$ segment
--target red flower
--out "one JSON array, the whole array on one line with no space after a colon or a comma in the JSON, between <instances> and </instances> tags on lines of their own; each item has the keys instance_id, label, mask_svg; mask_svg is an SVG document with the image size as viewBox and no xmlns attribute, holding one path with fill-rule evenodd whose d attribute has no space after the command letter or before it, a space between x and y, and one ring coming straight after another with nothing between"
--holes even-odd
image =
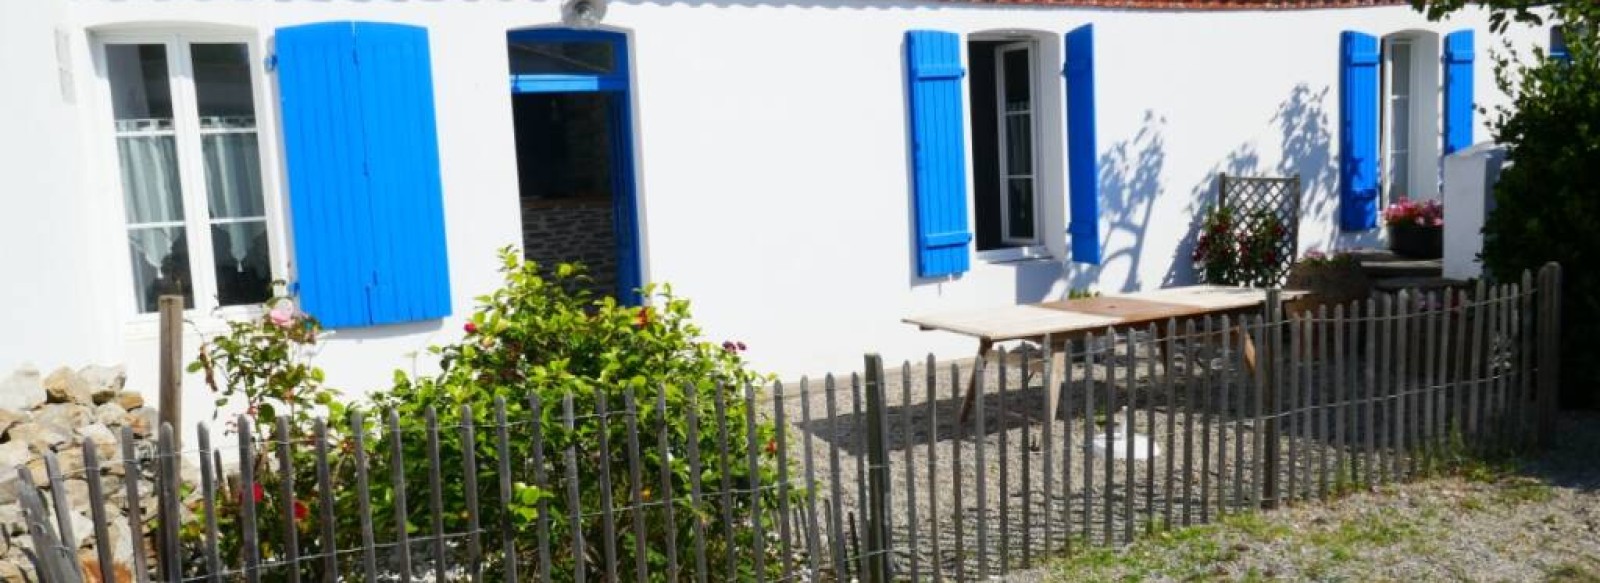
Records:
<instances>
[{"instance_id":1,"label":"red flower","mask_svg":"<svg viewBox=\"0 0 1600 583\"><path fill-rule=\"evenodd\" d=\"M478 332L478 326L473 322L468 321L463 327L466 334L474 334Z\"/></svg>"},{"instance_id":2,"label":"red flower","mask_svg":"<svg viewBox=\"0 0 1600 583\"><path fill-rule=\"evenodd\" d=\"M775 455L777 451L777 445L775 440L769 440L766 445L766 452L770 455Z\"/></svg>"},{"instance_id":3,"label":"red flower","mask_svg":"<svg viewBox=\"0 0 1600 583\"><path fill-rule=\"evenodd\" d=\"M736 352L738 348L736 344L731 341L725 341L722 345L723 349L728 352Z\"/></svg>"},{"instance_id":4,"label":"red flower","mask_svg":"<svg viewBox=\"0 0 1600 583\"><path fill-rule=\"evenodd\" d=\"M253 501L260 504L264 498L264 491L263 486L259 483L252 483ZM240 501L241 505L243 501L241 495Z\"/></svg>"},{"instance_id":5,"label":"red flower","mask_svg":"<svg viewBox=\"0 0 1600 583\"><path fill-rule=\"evenodd\" d=\"M293 509L294 519L297 521L305 520L309 515L309 509L305 504L298 500L294 500L293 503Z\"/></svg>"},{"instance_id":6,"label":"red flower","mask_svg":"<svg viewBox=\"0 0 1600 583\"><path fill-rule=\"evenodd\" d=\"M644 327L649 325L651 321L651 312L649 307L645 306L640 309L636 317L635 324L636 327Z\"/></svg>"}]
</instances>

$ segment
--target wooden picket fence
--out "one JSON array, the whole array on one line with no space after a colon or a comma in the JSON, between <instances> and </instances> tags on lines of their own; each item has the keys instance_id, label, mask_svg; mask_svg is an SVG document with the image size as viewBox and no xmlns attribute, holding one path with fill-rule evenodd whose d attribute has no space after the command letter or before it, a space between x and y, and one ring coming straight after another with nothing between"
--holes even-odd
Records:
<instances>
[{"instance_id":1,"label":"wooden picket fence","mask_svg":"<svg viewBox=\"0 0 1600 583\"><path fill-rule=\"evenodd\" d=\"M235 523L245 543L235 557L219 552L217 501L252 489L255 456L273 456L292 496L289 440L253 444L246 419L239 420L240 476L228 479L203 427L195 451L177 451L167 426L155 454L138 455L126 433L120 460L129 476L154 468L157 492L139 492L134 479L123 480L129 525L136 536L129 571L137 581L534 580L663 581L792 581L985 580L1088 545L1120 544L1144 534L1213 521L1219 516L1329 498L1356 488L1426 476L1466 457L1521 450L1550 444L1559 374L1560 268L1553 264L1517 282L1435 293L1406 293L1285 316L1274 300L1262 316L1199 319L1136 330L1110 329L1069 345L1065 369L1051 370L1051 354L1024 346L972 365L907 362L892 370L869 354L861 374L717 392L716 448L700 452L693 418L686 452L666 448L666 400L638 403L629 391L617 407L600 397L593 410L575 414L569 394L557 422L605 435L623 423L624 443L602 441L594 451L540 446L541 402L531 401L524 417L509 419L502 401L489 422L440 428L430 412L426 433L405 436L391 413L387 430L405 440L425 440L432 473L421 490L394 472L400 525L376 525L370 515L358 517L360 545L337 548L333 497L325 448L317 448L319 515L311 528L267 532L256 524L270 512L295 525L294 506L258 507L245 495ZM57 463L48 457L45 484L20 467L20 492L41 582L122 581L108 544L81 551L61 542L76 539ZM541 508L536 537L521 536L506 522L480 524L482 505L511 505L515 483L533 484L565 500L566 516ZM200 461L203 534L199 543L180 541L180 458ZM440 466L440 431L457 431L465 444L484 431L495 436L495 465L479 464L468 447L460 468ZM93 443L83 444L96 540L107 540L106 492ZM367 454L402 456L401 451L366 452L360 416L354 419L356 495L368 509ZM687 457L688 481L646 470L646 461ZM742 466L750 479L702 482L702 469ZM468 499L462 508L441 507L440 484L462 484ZM971 420L958 424L956 413L969 382L981 391ZM407 498L427 501L428 524L405 526ZM532 459L510 459L514 439L534 439ZM724 416L724 398L743 398L750 415ZM148 528L139 500L157 497L155 527ZM555 519L569 526L565 541L549 540ZM464 529L446 531L445 515L468 517ZM688 525L647 538L647 524ZM773 422L771 442L757 440L757 422ZM1045 411L1046 391L1059 391L1060 411ZM775 472L760 472L762 453L776 457ZM599 493L579 491L578 483L600 483ZM743 443L730 443L735 428L745 428Z\"/></svg>"}]
</instances>

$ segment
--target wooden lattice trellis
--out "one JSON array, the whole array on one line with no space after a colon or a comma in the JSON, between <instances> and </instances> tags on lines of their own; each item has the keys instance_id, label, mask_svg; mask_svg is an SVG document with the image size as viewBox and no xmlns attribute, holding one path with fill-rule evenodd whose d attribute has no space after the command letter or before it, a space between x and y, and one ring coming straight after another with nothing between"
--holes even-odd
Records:
<instances>
[{"instance_id":1,"label":"wooden lattice trellis","mask_svg":"<svg viewBox=\"0 0 1600 583\"><path fill-rule=\"evenodd\" d=\"M1276 217L1286 228L1287 234L1280 242L1278 252L1279 261L1273 272L1273 285L1282 285L1297 256L1298 231L1302 189L1300 176L1281 178L1230 176L1226 174L1218 174L1218 205L1234 210L1236 235L1242 236L1259 226L1265 216Z\"/></svg>"}]
</instances>

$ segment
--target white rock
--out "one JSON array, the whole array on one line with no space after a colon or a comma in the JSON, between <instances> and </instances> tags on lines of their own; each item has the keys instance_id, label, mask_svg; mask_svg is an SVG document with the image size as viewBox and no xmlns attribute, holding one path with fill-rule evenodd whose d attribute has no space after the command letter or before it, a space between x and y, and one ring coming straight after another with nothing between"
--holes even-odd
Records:
<instances>
[{"instance_id":1,"label":"white rock","mask_svg":"<svg viewBox=\"0 0 1600 583\"><path fill-rule=\"evenodd\" d=\"M1109 442L1104 434L1097 435L1092 441L1092 450L1097 459L1103 459L1109 448L1114 459L1121 460L1145 460L1150 458L1153 449L1154 456L1159 457L1162 453L1160 446L1151 443L1150 438L1142 434L1133 433L1130 440L1128 434L1119 427L1113 433Z\"/></svg>"},{"instance_id":2,"label":"white rock","mask_svg":"<svg viewBox=\"0 0 1600 583\"><path fill-rule=\"evenodd\" d=\"M79 369L78 374L90 388L96 404L103 403L115 397L116 393L124 389L126 378L126 372L123 366L109 366L91 365Z\"/></svg>"},{"instance_id":3,"label":"white rock","mask_svg":"<svg viewBox=\"0 0 1600 583\"><path fill-rule=\"evenodd\" d=\"M94 412L94 417L97 422L106 426L114 428L120 426L127 412L121 406L114 402L107 402L97 406Z\"/></svg>"},{"instance_id":4,"label":"white rock","mask_svg":"<svg viewBox=\"0 0 1600 583\"><path fill-rule=\"evenodd\" d=\"M0 408L21 411L31 410L45 402L47 398L47 393L38 370L30 365L24 365L0 382Z\"/></svg>"},{"instance_id":5,"label":"white rock","mask_svg":"<svg viewBox=\"0 0 1600 583\"><path fill-rule=\"evenodd\" d=\"M76 403L86 405L91 405L93 400L93 394L89 385L74 371L64 366L54 371L42 381L47 393L48 401L60 403Z\"/></svg>"}]
</instances>

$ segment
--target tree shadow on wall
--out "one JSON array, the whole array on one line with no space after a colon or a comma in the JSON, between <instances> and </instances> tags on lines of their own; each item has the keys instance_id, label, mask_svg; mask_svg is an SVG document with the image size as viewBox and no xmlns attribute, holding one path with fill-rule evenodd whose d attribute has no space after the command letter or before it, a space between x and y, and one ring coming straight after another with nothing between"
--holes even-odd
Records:
<instances>
[{"instance_id":1,"label":"tree shadow on wall","mask_svg":"<svg viewBox=\"0 0 1600 583\"><path fill-rule=\"evenodd\" d=\"M1307 241L1307 232L1314 236L1309 240L1332 241L1337 237L1337 221L1330 219L1321 223L1306 221L1307 217L1336 217L1338 178L1335 145L1326 104L1331 90L1327 85L1316 90L1303 83L1295 86L1269 120L1279 131L1281 158L1270 170L1277 177L1301 176L1302 196L1300 203L1301 241ZM1186 210L1190 223L1175 251L1172 263L1162 283L1163 287L1193 284L1199 279L1191 256L1207 211L1215 204L1217 195L1217 174L1222 173L1240 176L1263 176L1261 157L1253 143L1244 142L1215 163L1204 179L1192 187Z\"/></svg>"},{"instance_id":2,"label":"tree shadow on wall","mask_svg":"<svg viewBox=\"0 0 1600 583\"><path fill-rule=\"evenodd\" d=\"M1163 190L1161 179L1166 159L1164 132L1167 119L1147 109L1141 127L1132 138L1113 143L1099 159L1099 192L1101 205L1100 214L1110 225L1101 235L1104 245L1100 267L1074 271L1069 282L1070 290L1089 290L1104 270L1125 261L1126 275L1120 284L1106 284L1106 291L1135 291L1139 286L1139 268L1144 258L1144 249L1152 222L1154 205Z\"/></svg>"}]
</instances>

